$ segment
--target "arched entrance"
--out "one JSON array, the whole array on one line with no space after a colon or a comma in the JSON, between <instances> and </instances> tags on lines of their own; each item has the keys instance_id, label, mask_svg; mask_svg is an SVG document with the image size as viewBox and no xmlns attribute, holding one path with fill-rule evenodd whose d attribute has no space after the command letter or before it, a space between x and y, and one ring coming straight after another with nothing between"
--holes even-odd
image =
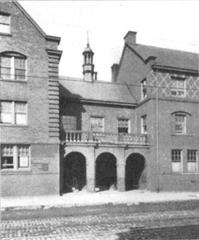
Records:
<instances>
[{"instance_id":1,"label":"arched entrance","mask_svg":"<svg viewBox=\"0 0 199 240\"><path fill-rule=\"evenodd\" d=\"M98 190L107 190L112 186L116 186L117 181L116 164L116 159L114 155L110 153L103 153L99 155L96 160L96 187L100 189Z\"/></svg>"},{"instance_id":2,"label":"arched entrance","mask_svg":"<svg viewBox=\"0 0 199 240\"><path fill-rule=\"evenodd\" d=\"M134 153L130 155L129 156L126 161L125 172L125 185L127 192L128 190L139 189L140 185L140 178L142 174L145 167L145 160L144 156L138 153Z\"/></svg>"},{"instance_id":3,"label":"arched entrance","mask_svg":"<svg viewBox=\"0 0 199 240\"><path fill-rule=\"evenodd\" d=\"M63 171L63 193L70 192L71 192L74 190L82 190L82 189L86 184L86 160L84 156L81 153L77 152L73 152L71 153L70 153L65 157L63 165L64 170Z\"/></svg>"}]
</instances>

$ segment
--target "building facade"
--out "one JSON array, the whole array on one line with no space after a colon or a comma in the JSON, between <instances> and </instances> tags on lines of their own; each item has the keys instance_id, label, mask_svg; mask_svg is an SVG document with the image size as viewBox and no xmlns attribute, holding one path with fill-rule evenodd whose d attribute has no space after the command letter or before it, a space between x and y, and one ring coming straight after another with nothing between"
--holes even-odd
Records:
<instances>
[{"instance_id":1,"label":"building facade","mask_svg":"<svg viewBox=\"0 0 199 240\"><path fill-rule=\"evenodd\" d=\"M17 2L1 2L0 5L0 102L0 133L1 155L1 192L2 196L32 195L59 194L59 174L60 170L59 165L60 160L59 133L59 96L58 73L58 67L61 53L57 48L61 38L47 35L42 30Z\"/></svg>"}]
</instances>

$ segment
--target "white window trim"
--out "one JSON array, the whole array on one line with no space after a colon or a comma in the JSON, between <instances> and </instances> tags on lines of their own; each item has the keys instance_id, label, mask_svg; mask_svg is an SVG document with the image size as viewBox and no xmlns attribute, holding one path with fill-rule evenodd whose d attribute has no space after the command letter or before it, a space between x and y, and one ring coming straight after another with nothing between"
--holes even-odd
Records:
<instances>
[{"instance_id":1,"label":"white window trim","mask_svg":"<svg viewBox=\"0 0 199 240\"><path fill-rule=\"evenodd\" d=\"M31 146L28 144L15 144L17 145L11 144L2 144L2 146L11 145L13 146L13 168L6 168L2 169L1 167L1 171L29 171L31 170ZM27 146L29 148L28 151L28 167L24 168L26 167L19 167L18 159L19 153L18 149L19 151L20 146ZM2 150L1 151L2 153ZM2 158L2 155L1 156Z\"/></svg>"},{"instance_id":2,"label":"white window trim","mask_svg":"<svg viewBox=\"0 0 199 240\"><path fill-rule=\"evenodd\" d=\"M4 100L1 102L11 102L11 116L12 120L11 123L6 123L0 122L0 125L13 126L13 125L18 126L27 126L28 124L28 104L27 102L11 101L4 101ZM26 112L26 124L16 124L16 103L23 103L25 104Z\"/></svg>"}]
</instances>

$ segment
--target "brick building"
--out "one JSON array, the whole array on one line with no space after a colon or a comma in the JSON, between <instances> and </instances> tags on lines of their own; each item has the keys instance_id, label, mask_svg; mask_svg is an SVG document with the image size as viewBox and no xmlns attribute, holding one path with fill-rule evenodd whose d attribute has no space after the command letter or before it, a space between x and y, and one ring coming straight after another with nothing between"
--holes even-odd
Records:
<instances>
[{"instance_id":1,"label":"brick building","mask_svg":"<svg viewBox=\"0 0 199 240\"><path fill-rule=\"evenodd\" d=\"M1 2L0 5L0 101L0 133L1 155L1 192L3 196L24 195L59 194L59 190L59 134L59 101L58 68L61 53L57 48L61 38L47 35L42 30L17 2Z\"/></svg>"},{"instance_id":2,"label":"brick building","mask_svg":"<svg viewBox=\"0 0 199 240\"><path fill-rule=\"evenodd\" d=\"M97 73L94 68L94 53L88 43L83 53L83 79L58 78L58 69L61 53L58 49L60 38L47 35L42 30L17 2L0 3L0 130L1 160L1 191L3 196L27 195L61 194L86 187L88 191L103 190L112 187L122 191L141 188L158 191L169 190L198 190L199 182L199 161L198 157L199 145L199 82L198 59L198 54L136 44L136 32L128 32L125 38L124 48L119 64L112 64L112 82L105 82L97 80Z\"/></svg>"},{"instance_id":3,"label":"brick building","mask_svg":"<svg viewBox=\"0 0 199 240\"><path fill-rule=\"evenodd\" d=\"M99 82L94 76L93 52L88 44L83 53L84 57L83 72L84 76L83 80L60 79L60 105L63 137L65 145L61 177L62 181L61 186L63 192L71 191L71 186L81 189L87 184L87 188L92 191L96 188L107 189L114 185L121 191L130 189L145 188L156 191L171 190L180 190L194 191L199 190L199 163L198 159L199 139L199 85L198 54L136 44L136 32L128 32L125 38L124 48L119 64L112 64L112 83Z\"/></svg>"}]
</instances>

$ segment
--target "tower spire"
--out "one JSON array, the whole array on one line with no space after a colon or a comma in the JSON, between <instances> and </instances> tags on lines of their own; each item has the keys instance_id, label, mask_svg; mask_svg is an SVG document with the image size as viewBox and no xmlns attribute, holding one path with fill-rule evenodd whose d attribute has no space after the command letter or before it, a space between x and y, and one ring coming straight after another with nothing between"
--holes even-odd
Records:
<instances>
[{"instance_id":1,"label":"tower spire","mask_svg":"<svg viewBox=\"0 0 199 240\"><path fill-rule=\"evenodd\" d=\"M89 33L87 30L87 44L85 49L82 54L83 54L84 58L83 65L83 76L85 81L93 81L97 80L97 72L94 71L93 57L94 53L90 47L89 38Z\"/></svg>"}]
</instances>

